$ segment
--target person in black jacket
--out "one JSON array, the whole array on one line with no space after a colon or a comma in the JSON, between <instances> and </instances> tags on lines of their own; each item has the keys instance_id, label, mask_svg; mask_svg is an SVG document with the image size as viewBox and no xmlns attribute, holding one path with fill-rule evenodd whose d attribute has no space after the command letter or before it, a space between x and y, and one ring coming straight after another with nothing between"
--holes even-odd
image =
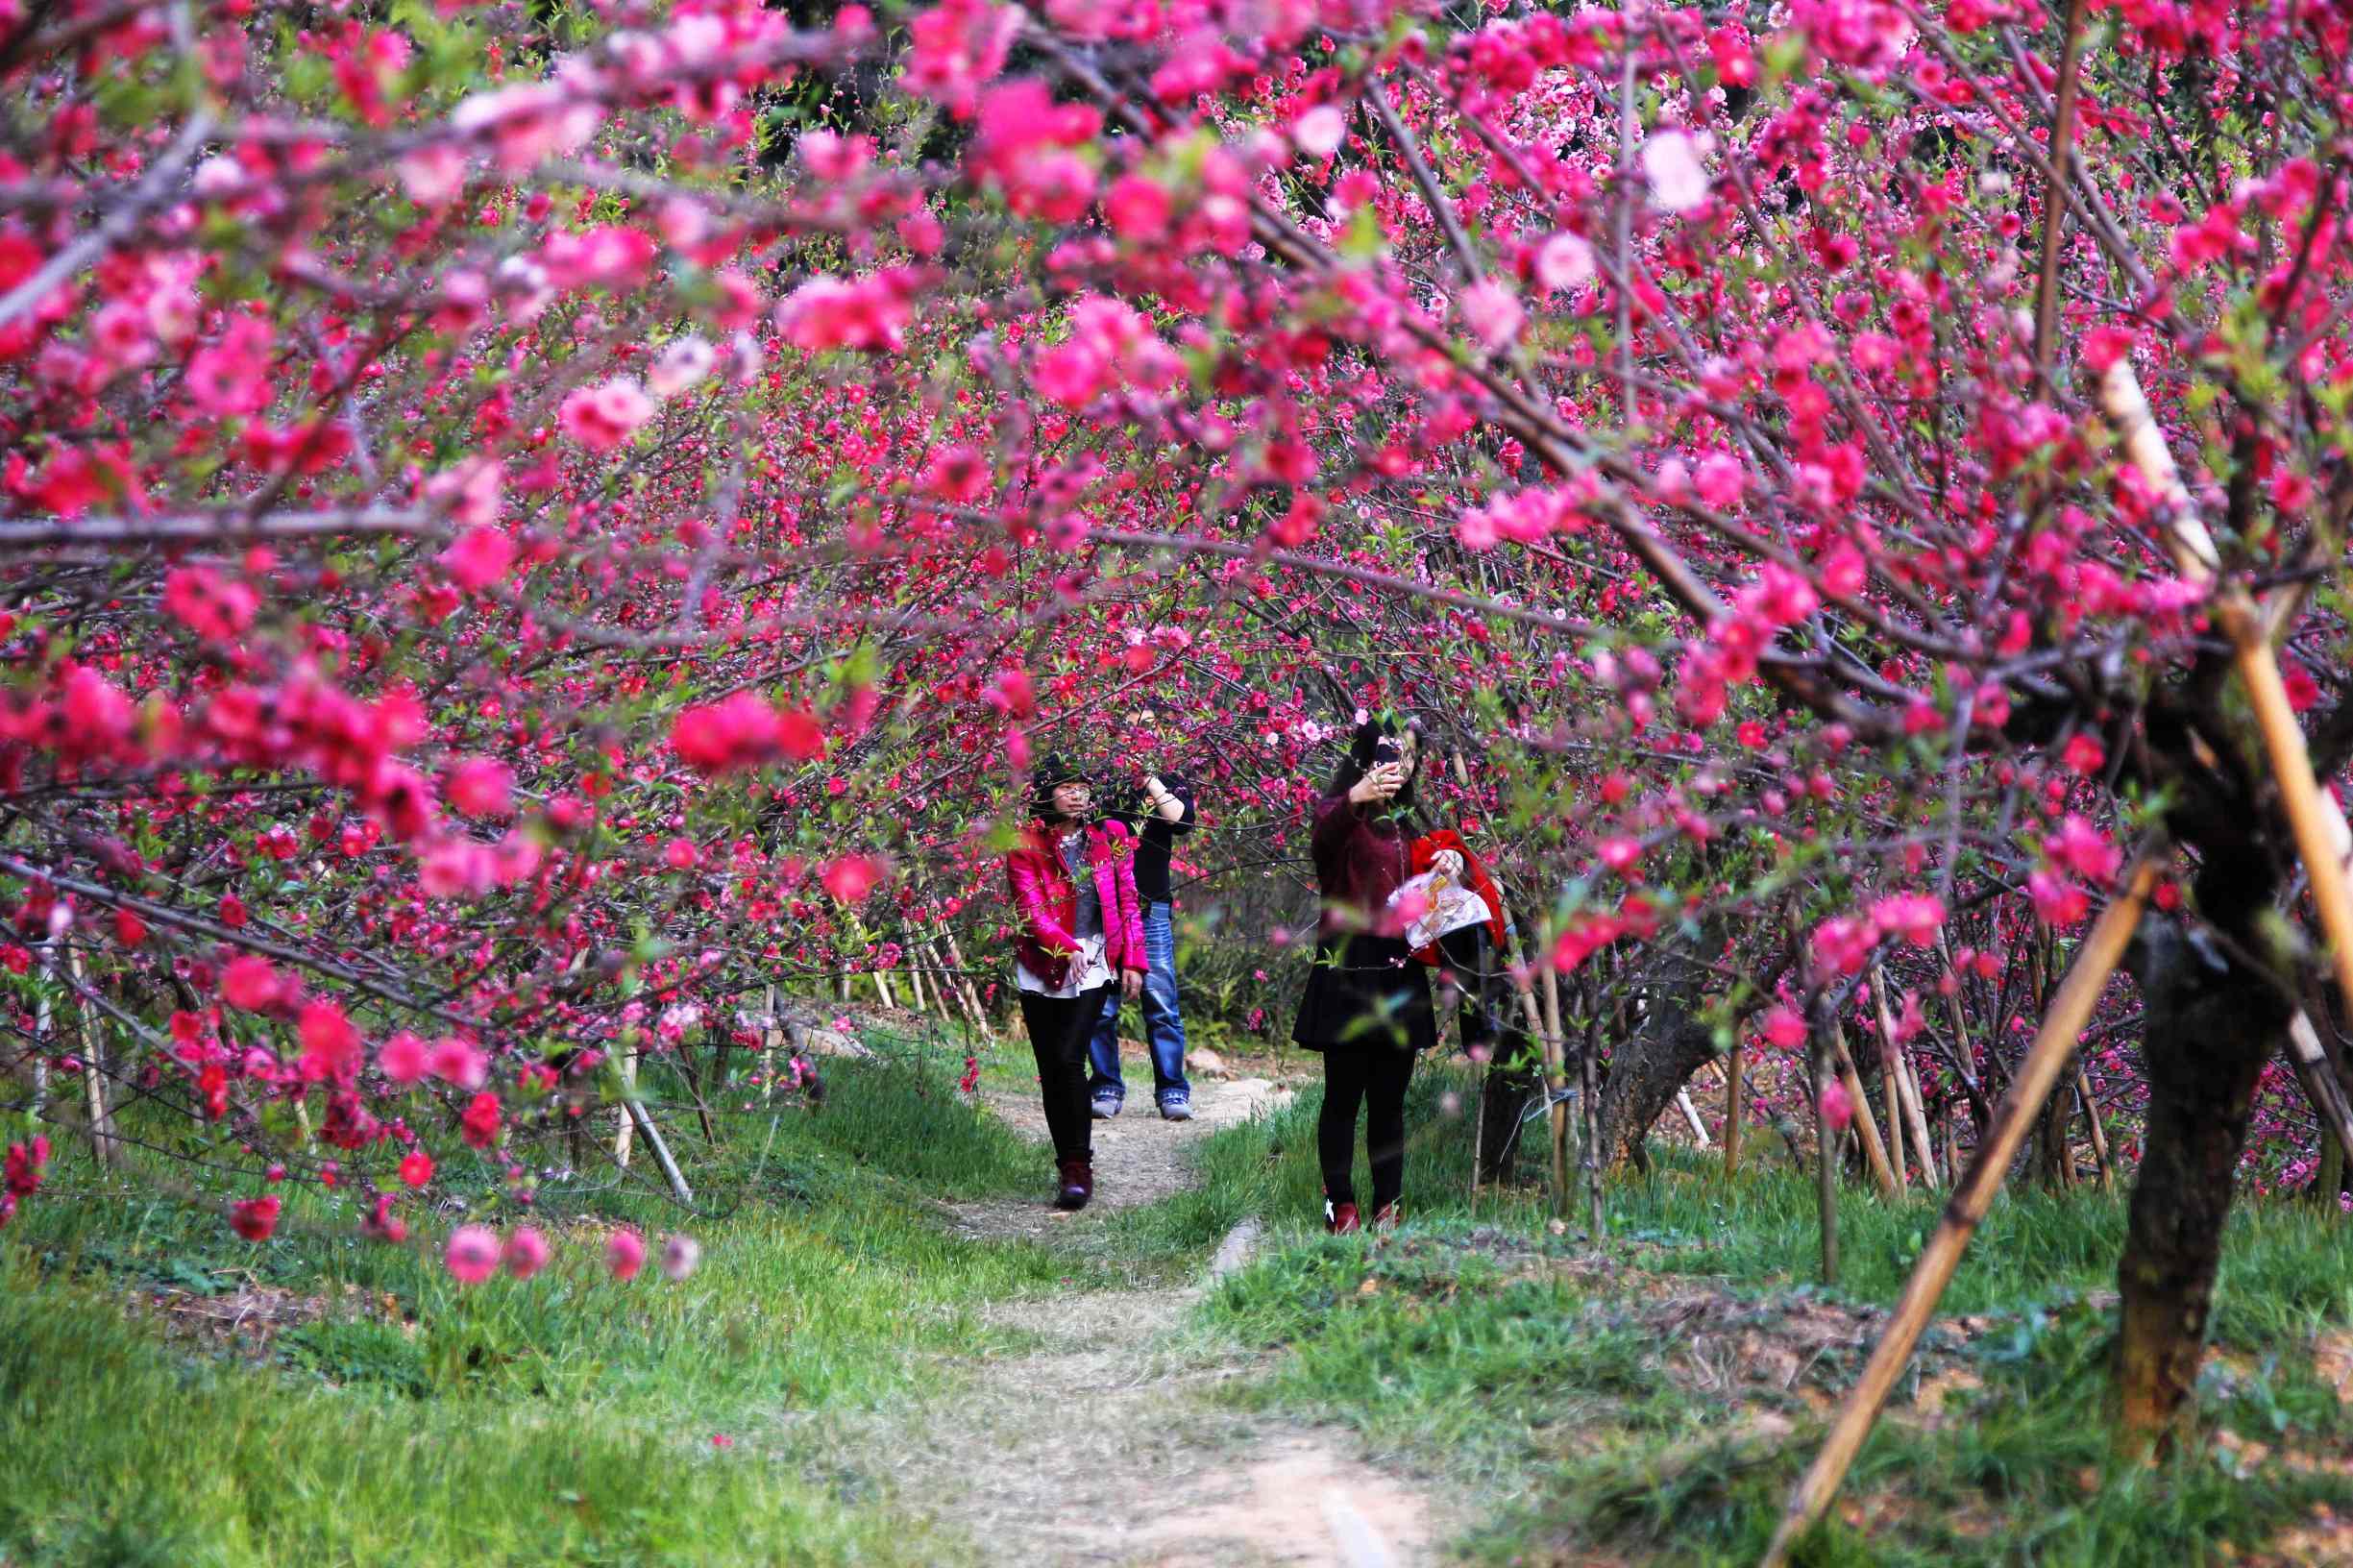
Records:
<instances>
[{"instance_id":1,"label":"person in black jacket","mask_svg":"<svg viewBox=\"0 0 2353 1568\"><path fill-rule=\"evenodd\" d=\"M1180 1009L1173 939L1170 860L1175 836L1192 832L1195 822L1191 787L1179 775L1155 773L1144 776L1140 794L1116 813L1139 835L1133 869L1141 907L1148 968L1141 999L1143 1032L1152 1061L1157 1107L1164 1119L1191 1120L1190 1087L1184 1070L1187 1041ZM1118 1002L1115 996L1100 1017L1091 1044L1091 1073L1090 1084L1092 1115L1104 1119L1117 1115L1124 1105L1125 1088L1120 1068L1117 1030Z\"/></svg>"}]
</instances>

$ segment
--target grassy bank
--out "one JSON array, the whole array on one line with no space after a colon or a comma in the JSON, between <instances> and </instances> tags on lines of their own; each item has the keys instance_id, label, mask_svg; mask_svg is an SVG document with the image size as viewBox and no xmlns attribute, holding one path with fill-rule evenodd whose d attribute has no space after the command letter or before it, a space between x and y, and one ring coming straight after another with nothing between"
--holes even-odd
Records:
<instances>
[{"instance_id":1,"label":"grassy bank","mask_svg":"<svg viewBox=\"0 0 2353 1568\"><path fill-rule=\"evenodd\" d=\"M441 1268L435 1244L454 1216L436 1217L408 1247L357 1240L353 1207L313 1191L291 1192L278 1239L255 1247L231 1235L210 1193L127 1200L70 1148L0 1244L0 1559L27 1563L413 1563L443 1561L912 1563L958 1560L959 1546L907 1530L860 1478L820 1473L788 1440L797 1415L877 1404L939 1375L942 1360L1002 1338L977 1309L1010 1295L1060 1287L1083 1267L1031 1245L963 1242L939 1223L932 1200L1030 1189L1038 1181L1037 1155L947 1089L946 1074L880 1063L837 1066L823 1110L727 1116L718 1147L706 1147L686 1115L671 1127L701 1212L682 1214L647 1181L547 1184L536 1221L558 1239L555 1262L536 1280L457 1287ZM681 1284L648 1273L625 1286L604 1276L600 1238L613 1223L697 1237L703 1266ZM435 1192L488 1215L493 1194L447 1181Z\"/></svg>"},{"instance_id":2,"label":"grassy bank","mask_svg":"<svg viewBox=\"0 0 2353 1568\"><path fill-rule=\"evenodd\" d=\"M1469 1086L1440 1071L1417 1084L1407 1231L1386 1240L1316 1235L1312 1092L1282 1115L1211 1142L1203 1190L1134 1221L1172 1238L1198 1237L1253 1207L1286 1218L1261 1260L1213 1293L1207 1318L1247 1344L1280 1351L1271 1373L1236 1397L1359 1429L1370 1445L1492 1501L1492 1516L1465 1544L1470 1561L1752 1564L1819 1431L1820 1415L1858 1370L1942 1199L1888 1203L1851 1188L1843 1195L1841 1288L1815 1287L1815 1199L1803 1173L1767 1163L1728 1183L1708 1156L1674 1156L1608 1187L1611 1239L1603 1257L1551 1229L1532 1190L1467 1207L1468 1128L1446 1110ZM2353 1365L2353 1241L2346 1227L2293 1204L2248 1206L2234 1219L2219 1294L2217 1357L2204 1392L2218 1442L2152 1471L2116 1471L2107 1462L2104 1373L2122 1199L2025 1191L1998 1203L1945 1301L1949 1315L1857 1468L1840 1513L1808 1546L1817 1564L2127 1564L2346 1560L2353 1552L2353 1426L2333 1386Z\"/></svg>"}]
</instances>

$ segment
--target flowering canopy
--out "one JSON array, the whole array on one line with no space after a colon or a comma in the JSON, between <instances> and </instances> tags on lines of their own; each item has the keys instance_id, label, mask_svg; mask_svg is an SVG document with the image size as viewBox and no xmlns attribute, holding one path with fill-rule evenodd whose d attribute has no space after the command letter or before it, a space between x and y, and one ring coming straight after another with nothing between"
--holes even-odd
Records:
<instances>
[{"instance_id":1,"label":"flowering canopy","mask_svg":"<svg viewBox=\"0 0 2353 1568\"><path fill-rule=\"evenodd\" d=\"M116 1075L228 1145L394 1200L482 1157L527 1189L518 1130L576 1114L614 1048L677 1041L768 982L859 965L947 921L991 945L990 864L1040 743L1178 764L1206 778L1226 842L1293 858L1326 744L1359 706L1410 705L1465 762L1438 807L1492 837L1533 960L1600 985L1598 962L1729 914L1713 1016L1782 1047L1841 1008L1918 1053L1924 1077L1980 1109L2064 933L2111 887L2128 845L2180 803L2242 795L2252 752L2213 688L2205 587L2173 559L2163 485L2120 456L2100 379L2136 378L2207 522L2221 573L2266 591L2330 772L2348 742L2336 580L2346 511L2345 5L2088 4L2081 48L2032 0L1807 0L1769 26L1760 12L1654 5L1456 23L1393 0L1080 0L836 11L820 26L737 0L570 11L408 2L373 12L87 0L0 13L0 662L16 1050L61 1056L65 1002L103 1014ZM467 1277L535 1270L546 1244L458 1232L447 1256ZM1855 983L1876 964L1899 982L1883 1026ZM2091 1059L2105 1092L2135 1093L2114 1041ZM254 1199L233 1223L266 1237L278 1211Z\"/></svg>"}]
</instances>

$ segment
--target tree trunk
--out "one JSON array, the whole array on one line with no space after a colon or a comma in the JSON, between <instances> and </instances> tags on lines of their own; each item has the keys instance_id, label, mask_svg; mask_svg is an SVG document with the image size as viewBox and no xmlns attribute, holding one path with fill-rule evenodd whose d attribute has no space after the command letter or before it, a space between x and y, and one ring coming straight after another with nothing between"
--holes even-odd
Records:
<instances>
[{"instance_id":1,"label":"tree trunk","mask_svg":"<svg viewBox=\"0 0 2353 1568\"><path fill-rule=\"evenodd\" d=\"M1708 974L1692 948L1678 943L1660 951L1643 991L1646 1007L1640 1025L1615 1043L1608 1079L1600 1101L1600 1149L1612 1165L1634 1157L1652 1126L1672 1105L1692 1075L1717 1055L1711 1029L1699 1017ZM1703 933L1702 943L1721 945L1722 936L1711 925Z\"/></svg>"},{"instance_id":2,"label":"tree trunk","mask_svg":"<svg viewBox=\"0 0 2353 1568\"><path fill-rule=\"evenodd\" d=\"M2188 941L2171 923L2151 921L2145 932L2138 966L2146 1003L2143 1050L2149 1090L2143 1155L2131 1201L2126 1244L2119 1266L2122 1314L2115 1369L2119 1449L2137 1458L2161 1454L2188 1428L2226 1219L2258 1080L2267 1059L2283 1045L2291 1009L2271 979L2207 942ZM2232 934L2249 951L2265 951L2250 910Z\"/></svg>"}]
</instances>

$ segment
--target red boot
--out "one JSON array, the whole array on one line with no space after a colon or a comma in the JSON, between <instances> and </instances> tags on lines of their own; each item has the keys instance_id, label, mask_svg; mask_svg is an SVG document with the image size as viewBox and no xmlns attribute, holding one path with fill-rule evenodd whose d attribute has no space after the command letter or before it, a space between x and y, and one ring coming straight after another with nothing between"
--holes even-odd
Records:
<instances>
[{"instance_id":1,"label":"red boot","mask_svg":"<svg viewBox=\"0 0 2353 1568\"><path fill-rule=\"evenodd\" d=\"M1083 1157L1059 1161L1059 1188L1053 1205L1060 1210L1071 1213L1085 1208L1091 1199L1092 1188L1091 1159Z\"/></svg>"},{"instance_id":2,"label":"red boot","mask_svg":"<svg viewBox=\"0 0 2353 1568\"><path fill-rule=\"evenodd\" d=\"M1402 1220L1402 1209L1399 1201L1393 1200L1376 1210L1371 1222L1371 1228L1378 1232L1390 1232L1395 1230Z\"/></svg>"},{"instance_id":3,"label":"red boot","mask_svg":"<svg viewBox=\"0 0 2353 1568\"><path fill-rule=\"evenodd\" d=\"M1326 1226L1328 1234L1340 1235L1357 1234L1360 1229L1359 1206L1352 1202L1336 1204L1327 1198L1326 1209Z\"/></svg>"}]
</instances>

